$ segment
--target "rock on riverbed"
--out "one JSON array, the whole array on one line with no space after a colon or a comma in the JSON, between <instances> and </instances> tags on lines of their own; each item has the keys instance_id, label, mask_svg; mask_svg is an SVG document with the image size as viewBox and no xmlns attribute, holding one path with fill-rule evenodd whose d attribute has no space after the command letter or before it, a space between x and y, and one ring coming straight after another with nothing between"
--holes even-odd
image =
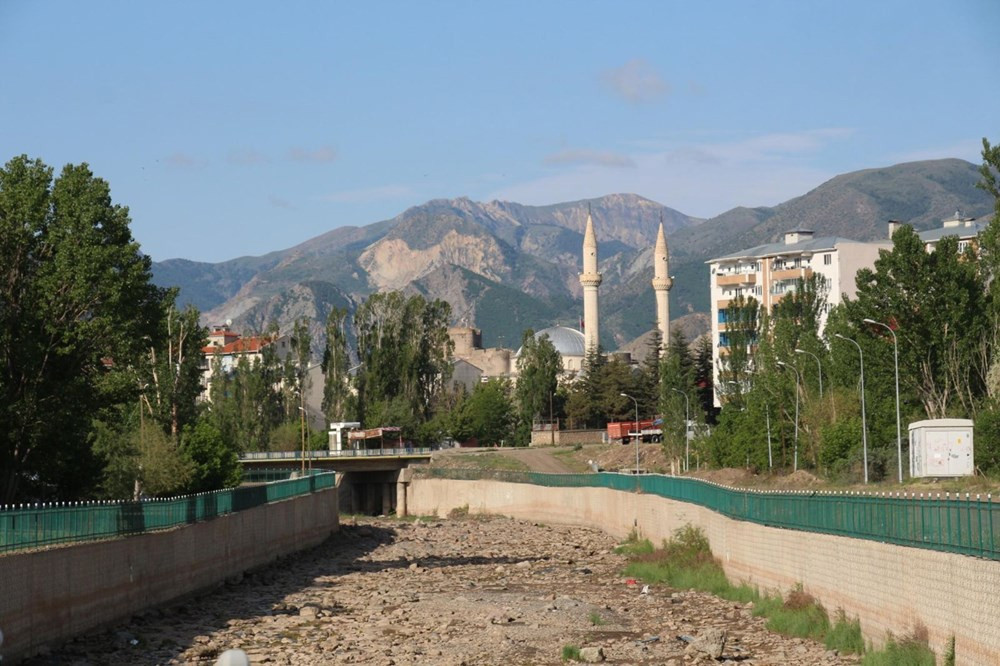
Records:
<instances>
[{"instance_id":1,"label":"rock on riverbed","mask_svg":"<svg viewBox=\"0 0 1000 666\"><path fill-rule=\"evenodd\" d=\"M626 559L612 552L617 541L598 530L537 524L503 518L468 516L457 519L409 521L370 518L341 526L341 531L322 546L235 578L202 596L133 617L132 622L75 640L27 663L36 664L211 664L227 649L242 648L253 664L494 665L561 664L565 647L577 648L583 659L611 664L649 664L736 663L744 665L857 663L857 659L828 652L820 643L770 634L747 607L701 593L630 584L621 574ZM718 645L720 636L725 636L720 659L704 645Z\"/></svg>"}]
</instances>

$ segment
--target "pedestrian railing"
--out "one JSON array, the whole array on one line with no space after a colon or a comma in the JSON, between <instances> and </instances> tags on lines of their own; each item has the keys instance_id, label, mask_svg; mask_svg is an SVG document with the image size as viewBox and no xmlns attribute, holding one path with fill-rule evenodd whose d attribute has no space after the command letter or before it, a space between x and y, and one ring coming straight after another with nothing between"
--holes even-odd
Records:
<instances>
[{"instance_id":1,"label":"pedestrian railing","mask_svg":"<svg viewBox=\"0 0 1000 666\"><path fill-rule=\"evenodd\" d=\"M284 480L262 479L268 482L257 485L162 499L151 498L134 501L64 502L0 506L0 553L64 543L93 540L142 533L190 524L246 509L303 495L335 486L335 472L318 471L296 478L290 478L296 470L267 470L271 476L280 476ZM247 480L253 480L253 473L246 473Z\"/></svg>"},{"instance_id":2,"label":"pedestrian railing","mask_svg":"<svg viewBox=\"0 0 1000 666\"><path fill-rule=\"evenodd\" d=\"M769 526L858 538L1000 560L1000 503L993 502L991 494L858 492L854 491L766 491L732 488L696 479L658 475L633 475L610 473L584 474L548 474L528 472L435 468L419 472L433 477L466 480L493 480L553 487L600 487L623 491L640 492L703 506L731 518Z\"/></svg>"},{"instance_id":3,"label":"pedestrian railing","mask_svg":"<svg viewBox=\"0 0 1000 666\"><path fill-rule=\"evenodd\" d=\"M250 452L239 455L241 462L266 460L267 461L278 460L285 461L309 459L372 457L429 456L433 450L428 447L387 447L385 448L363 449L348 449L333 451L326 450L304 451L284 451Z\"/></svg>"}]
</instances>

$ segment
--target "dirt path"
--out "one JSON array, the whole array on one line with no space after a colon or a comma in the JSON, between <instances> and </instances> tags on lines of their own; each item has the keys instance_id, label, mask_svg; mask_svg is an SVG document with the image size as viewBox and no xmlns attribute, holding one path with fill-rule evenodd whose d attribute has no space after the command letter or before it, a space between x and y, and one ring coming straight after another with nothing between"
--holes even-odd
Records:
<instances>
[{"instance_id":1,"label":"dirt path","mask_svg":"<svg viewBox=\"0 0 1000 666\"><path fill-rule=\"evenodd\" d=\"M524 463L531 471L547 473L572 473L576 471L554 455L555 449L521 448L517 449L501 449L503 453Z\"/></svg>"}]
</instances>

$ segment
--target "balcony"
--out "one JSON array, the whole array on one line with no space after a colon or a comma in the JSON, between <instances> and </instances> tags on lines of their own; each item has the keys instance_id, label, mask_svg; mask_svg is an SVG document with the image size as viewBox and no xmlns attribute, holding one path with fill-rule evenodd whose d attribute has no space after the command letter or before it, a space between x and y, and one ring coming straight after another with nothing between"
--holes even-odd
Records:
<instances>
[{"instance_id":1,"label":"balcony","mask_svg":"<svg viewBox=\"0 0 1000 666\"><path fill-rule=\"evenodd\" d=\"M721 287L725 286L740 285L752 285L756 284L756 273L737 273L735 274L720 274L715 277L717 277L716 284Z\"/></svg>"},{"instance_id":2,"label":"balcony","mask_svg":"<svg viewBox=\"0 0 1000 666\"><path fill-rule=\"evenodd\" d=\"M803 279L809 279L813 274L813 269L806 267L801 267L797 268L777 270L772 271L771 276L772 281Z\"/></svg>"}]
</instances>

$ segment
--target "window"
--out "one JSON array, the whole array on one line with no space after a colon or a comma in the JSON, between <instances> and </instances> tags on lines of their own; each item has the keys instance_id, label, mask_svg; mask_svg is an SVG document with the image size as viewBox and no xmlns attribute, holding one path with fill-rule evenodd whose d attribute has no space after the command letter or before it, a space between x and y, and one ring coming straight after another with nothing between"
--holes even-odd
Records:
<instances>
[{"instance_id":1,"label":"window","mask_svg":"<svg viewBox=\"0 0 1000 666\"><path fill-rule=\"evenodd\" d=\"M830 254L825 254L824 257L824 265L831 265L832 261L832 255Z\"/></svg>"}]
</instances>

